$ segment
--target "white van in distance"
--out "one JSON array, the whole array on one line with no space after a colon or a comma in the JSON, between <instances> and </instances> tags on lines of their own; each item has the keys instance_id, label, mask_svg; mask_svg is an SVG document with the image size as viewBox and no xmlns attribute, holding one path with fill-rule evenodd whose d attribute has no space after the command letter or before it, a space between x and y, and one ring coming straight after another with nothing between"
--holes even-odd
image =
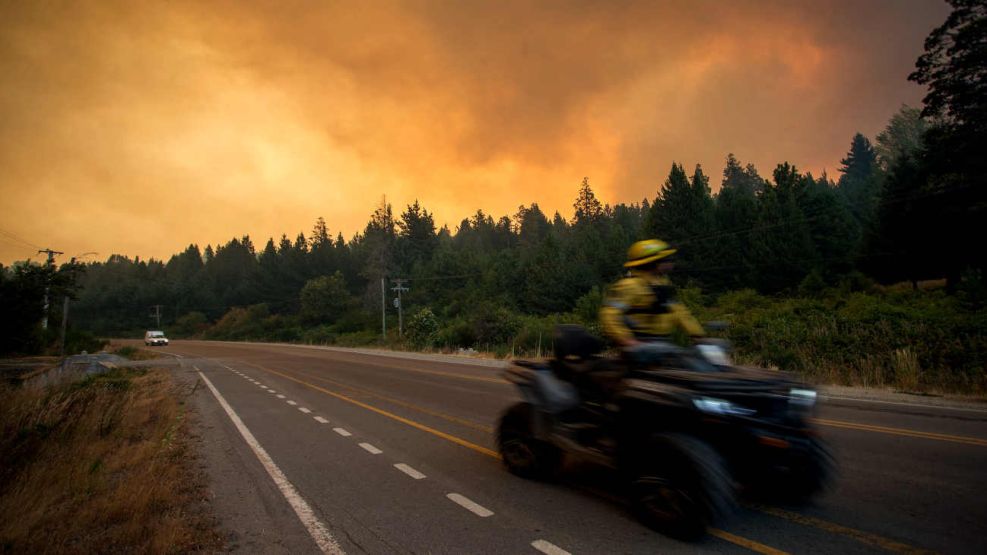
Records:
<instances>
[{"instance_id":1,"label":"white van in distance","mask_svg":"<svg viewBox=\"0 0 987 555\"><path fill-rule=\"evenodd\" d=\"M145 335L145 345L149 346L153 346L158 345L167 346L169 342L163 331L147 331Z\"/></svg>"}]
</instances>

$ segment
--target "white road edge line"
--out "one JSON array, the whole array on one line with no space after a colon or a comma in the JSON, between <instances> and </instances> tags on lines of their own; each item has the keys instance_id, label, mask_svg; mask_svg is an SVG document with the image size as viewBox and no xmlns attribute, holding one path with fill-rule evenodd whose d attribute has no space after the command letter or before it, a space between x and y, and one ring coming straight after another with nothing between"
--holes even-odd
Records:
<instances>
[{"instance_id":1,"label":"white road edge line","mask_svg":"<svg viewBox=\"0 0 987 555\"><path fill-rule=\"evenodd\" d=\"M352 435L352 434L343 428L338 427L333 429L336 433L344 437L348 437Z\"/></svg>"},{"instance_id":2,"label":"white road edge line","mask_svg":"<svg viewBox=\"0 0 987 555\"><path fill-rule=\"evenodd\" d=\"M534 541L530 544L533 548L547 555L571 555L571 553L545 540L538 539Z\"/></svg>"},{"instance_id":3,"label":"white road edge line","mask_svg":"<svg viewBox=\"0 0 987 555\"><path fill-rule=\"evenodd\" d=\"M426 475L418 471L406 464L402 463L399 463L394 465L397 469L406 474L412 478L418 480L426 478Z\"/></svg>"},{"instance_id":4,"label":"white road edge line","mask_svg":"<svg viewBox=\"0 0 987 555\"><path fill-rule=\"evenodd\" d=\"M328 420L323 417L319 416L315 416L314 419L315 420L320 423L323 424L328 424L329 422Z\"/></svg>"},{"instance_id":5,"label":"white road edge line","mask_svg":"<svg viewBox=\"0 0 987 555\"><path fill-rule=\"evenodd\" d=\"M376 455L383 453L381 450L371 444L367 443L360 443L359 446L370 453Z\"/></svg>"},{"instance_id":6,"label":"white road edge line","mask_svg":"<svg viewBox=\"0 0 987 555\"><path fill-rule=\"evenodd\" d=\"M309 505L302 497L269 455L258 442L236 413L208 378L195 366L197 372L229 417L246 442L281 492L321 551L328 554L344 554L344 552L324 524L318 519Z\"/></svg>"},{"instance_id":7,"label":"white road edge line","mask_svg":"<svg viewBox=\"0 0 987 555\"><path fill-rule=\"evenodd\" d=\"M306 414L312 413L311 412L311 410L307 408L303 407L299 407L298 410Z\"/></svg>"},{"instance_id":8,"label":"white road edge line","mask_svg":"<svg viewBox=\"0 0 987 555\"><path fill-rule=\"evenodd\" d=\"M447 493L447 498L480 517L488 517L493 515L494 513L488 509L457 493Z\"/></svg>"}]
</instances>

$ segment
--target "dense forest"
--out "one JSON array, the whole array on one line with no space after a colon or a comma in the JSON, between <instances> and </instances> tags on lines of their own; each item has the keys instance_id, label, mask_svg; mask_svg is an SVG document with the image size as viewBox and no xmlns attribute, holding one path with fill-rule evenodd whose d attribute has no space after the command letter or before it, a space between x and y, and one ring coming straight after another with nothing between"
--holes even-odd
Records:
<instances>
[{"instance_id":1,"label":"dense forest","mask_svg":"<svg viewBox=\"0 0 987 555\"><path fill-rule=\"evenodd\" d=\"M522 204L514 214L494 216L479 210L452 228L438 227L427 207L417 201L397 210L383 199L361 232L347 240L320 217L311 230L258 243L246 235L215 246L192 245L165 261L112 256L104 262L63 265L63 271L76 273L70 319L74 326L101 335L135 334L155 325L154 313L160 314L162 328L177 336L362 344L379 341L438 348L477 348L518 353L541 348L554 321L573 320L593 327L605 286L620 277L627 246L640 238L659 237L680 249L674 276L682 298L701 314L748 322L730 333L753 362L802 370L821 361L782 346L808 338L790 332L816 317L833 328L837 353L826 360L831 367L859 365L870 347L846 338L876 322L910 322L912 326L887 332L889 353L874 383L902 381L879 374L904 366L964 373L963 377L935 381L984 390L983 276L985 259L984 139L987 122L987 19L983 3L955 0L953 13L928 39L910 79L929 88L922 109L902 106L873 141L859 133L852 137L836 176L806 174L787 161L765 173L729 154L721 173L674 162L652 198L609 206L595 196L589 177L574 185L573 217L545 213L537 204ZM20 263L0 272L4 300L24 281L43 269ZM750 318L767 311L786 321L784 337L771 342L771 325ZM394 286L399 278L406 289L401 296L406 337L398 337ZM862 318L853 295L871 298ZM928 338L930 328L954 337ZM382 307L389 335L381 338ZM941 290L920 289L937 279Z\"/></svg>"}]
</instances>

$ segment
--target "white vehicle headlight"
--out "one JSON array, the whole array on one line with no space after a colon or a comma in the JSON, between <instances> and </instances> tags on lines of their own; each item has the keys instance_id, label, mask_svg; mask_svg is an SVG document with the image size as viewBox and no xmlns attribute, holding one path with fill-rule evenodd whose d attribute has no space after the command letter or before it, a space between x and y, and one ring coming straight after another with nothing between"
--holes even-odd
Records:
<instances>
[{"instance_id":1,"label":"white vehicle headlight","mask_svg":"<svg viewBox=\"0 0 987 555\"><path fill-rule=\"evenodd\" d=\"M815 405L817 397L817 391L809 389L793 388L789 390L789 398L791 403L797 405L807 407L811 407Z\"/></svg>"},{"instance_id":2,"label":"white vehicle headlight","mask_svg":"<svg viewBox=\"0 0 987 555\"><path fill-rule=\"evenodd\" d=\"M755 410L741 407L725 400L714 398L702 397L693 401L694 406L701 411L709 414L743 416L747 416L755 413Z\"/></svg>"},{"instance_id":3,"label":"white vehicle headlight","mask_svg":"<svg viewBox=\"0 0 987 555\"><path fill-rule=\"evenodd\" d=\"M696 345L699 351L706 360L715 365L722 366L729 366L731 363L728 353L720 345L705 344Z\"/></svg>"}]
</instances>

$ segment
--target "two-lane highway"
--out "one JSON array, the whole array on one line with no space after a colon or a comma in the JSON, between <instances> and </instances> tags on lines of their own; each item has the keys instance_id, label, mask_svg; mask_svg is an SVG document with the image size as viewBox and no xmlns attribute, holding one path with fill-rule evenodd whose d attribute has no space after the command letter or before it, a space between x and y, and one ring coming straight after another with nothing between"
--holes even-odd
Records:
<instances>
[{"instance_id":1,"label":"two-lane highway","mask_svg":"<svg viewBox=\"0 0 987 555\"><path fill-rule=\"evenodd\" d=\"M530 553L779 552L849 553L869 551L987 553L987 412L836 402L823 404L819 421L841 460L839 487L809 507L744 506L733 519L698 544L681 543L654 533L637 523L613 491L611 478L595 469L570 467L561 483L540 483L518 479L504 470L496 453L492 431L501 412L519 397L494 367L443 360L409 359L295 346L177 341L164 351L181 356L183 371L196 373L207 386L198 391L228 421L219 427L229 443L227 457L240 458L245 478L270 482L256 487L280 494L263 504L269 514L295 515L294 523L266 535L293 538L285 551L296 551L307 535L309 549L333 552Z\"/></svg>"}]
</instances>

